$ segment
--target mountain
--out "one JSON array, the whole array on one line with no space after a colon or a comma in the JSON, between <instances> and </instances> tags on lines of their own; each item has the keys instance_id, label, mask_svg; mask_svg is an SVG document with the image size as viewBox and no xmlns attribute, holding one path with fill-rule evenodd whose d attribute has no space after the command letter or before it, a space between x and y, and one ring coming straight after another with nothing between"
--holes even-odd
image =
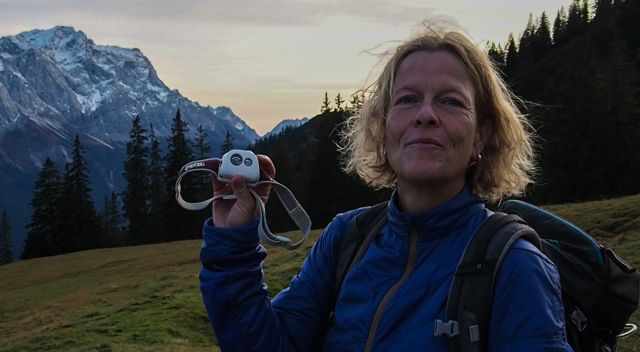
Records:
<instances>
[{"instance_id":1,"label":"mountain","mask_svg":"<svg viewBox=\"0 0 640 352\"><path fill-rule=\"evenodd\" d=\"M281 134L285 129L298 127L309 121L310 118L306 117L299 119L285 119L280 122L270 131L265 134L262 138L267 138L271 136L275 136Z\"/></svg>"},{"instance_id":2,"label":"mountain","mask_svg":"<svg viewBox=\"0 0 640 352\"><path fill-rule=\"evenodd\" d=\"M82 32L70 27L59 26L46 30L36 30L0 38L0 186L3 190L0 207L8 210L16 232L23 232L25 219L30 215L29 203L35 175L47 157L55 161L60 168L70 157L70 146L75 134L79 134L82 143L86 148L96 203L101 204L103 194L122 190L122 161L133 117L139 114L145 129L149 129L152 123L156 135L164 142L171 132L171 122L178 108L190 128L189 132L192 139L197 127L201 125L206 132L214 154L218 152L227 130L231 133L236 146L249 145L259 136L228 107L203 106L182 96L179 91L170 89L162 82L150 61L139 49L130 49L104 45L97 45ZM23 236L16 236L19 243Z\"/></svg>"}]
</instances>

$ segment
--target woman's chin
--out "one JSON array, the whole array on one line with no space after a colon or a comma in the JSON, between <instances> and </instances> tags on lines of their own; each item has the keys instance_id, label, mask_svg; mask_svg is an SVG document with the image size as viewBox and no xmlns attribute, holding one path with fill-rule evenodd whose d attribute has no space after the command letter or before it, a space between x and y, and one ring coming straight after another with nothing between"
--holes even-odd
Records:
<instances>
[{"instance_id":1,"label":"woman's chin","mask_svg":"<svg viewBox=\"0 0 640 352\"><path fill-rule=\"evenodd\" d=\"M452 171L445 168L437 167L439 165L422 165L422 167L417 167L405 170L398 174L398 184L400 185L404 184L416 187L446 187L450 184L464 184L464 175L463 173L458 176L447 171Z\"/></svg>"},{"instance_id":2,"label":"woman's chin","mask_svg":"<svg viewBox=\"0 0 640 352\"><path fill-rule=\"evenodd\" d=\"M446 178L443 173L431 169L424 168L420 169L414 170L409 170L401 176L399 174L398 179L399 183L404 183L420 185L424 185L440 183Z\"/></svg>"}]
</instances>

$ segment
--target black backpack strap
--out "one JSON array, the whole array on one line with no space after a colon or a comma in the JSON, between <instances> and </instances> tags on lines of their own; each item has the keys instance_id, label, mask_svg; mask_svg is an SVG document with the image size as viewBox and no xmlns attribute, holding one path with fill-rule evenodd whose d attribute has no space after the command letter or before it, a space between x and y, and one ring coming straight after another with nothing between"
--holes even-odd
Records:
<instances>
[{"instance_id":1,"label":"black backpack strap","mask_svg":"<svg viewBox=\"0 0 640 352\"><path fill-rule=\"evenodd\" d=\"M387 202L382 202L370 207L359 214L355 218L349 225L346 231L337 242L335 245L336 269L335 274L335 283L333 297L333 304L330 315L330 322L333 320L335 307L340 290L346 274L350 271L353 264L357 262L364 253L372 240L386 222L387 216Z\"/></svg>"},{"instance_id":2,"label":"black backpack strap","mask_svg":"<svg viewBox=\"0 0 640 352\"><path fill-rule=\"evenodd\" d=\"M512 244L520 238L527 239L540 249L540 240L536 232L532 229L518 216L501 213L494 213L480 227L467 246L456 271L447 301L445 322L438 319L435 323L434 336L449 335L449 352L487 351L487 330L491 314L495 280L497 272L504 257Z\"/></svg>"},{"instance_id":3,"label":"black backpack strap","mask_svg":"<svg viewBox=\"0 0 640 352\"><path fill-rule=\"evenodd\" d=\"M335 253L337 260L335 276L336 284L335 297L337 297L345 277L350 270L353 264L358 261L368 246L370 242L386 221L387 209L387 202L383 202L370 207L356 216L349 226L346 233L340 239L335 247Z\"/></svg>"}]
</instances>

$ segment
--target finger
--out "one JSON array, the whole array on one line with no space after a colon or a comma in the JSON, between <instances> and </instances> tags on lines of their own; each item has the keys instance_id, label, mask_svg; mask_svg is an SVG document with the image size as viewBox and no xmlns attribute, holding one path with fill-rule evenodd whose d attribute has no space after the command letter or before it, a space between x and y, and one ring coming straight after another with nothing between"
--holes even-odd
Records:
<instances>
[{"instance_id":1,"label":"finger","mask_svg":"<svg viewBox=\"0 0 640 352\"><path fill-rule=\"evenodd\" d=\"M258 160L261 174L261 179L265 179L274 178L276 174L276 171L275 166L271 159L266 155L260 154L261 155L257 155Z\"/></svg>"},{"instance_id":2,"label":"finger","mask_svg":"<svg viewBox=\"0 0 640 352\"><path fill-rule=\"evenodd\" d=\"M218 180L214 177L212 177L212 181L214 193L214 196L222 195L226 195L233 194L233 190L230 184L222 182Z\"/></svg>"},{"instance_id":3,"label":"finger","mask_svg":"<svg viewBox=\"0 0 640 352\"><path fill-rule=\"evenodd\" d=\"M252 214L255 209L255 201L252 194L250 192L245 179L241 176L234 176L231 182L231 186L235 195L237 200L236 205L243 210L246 210L248 214Z\"/></svg>"},{"instance_id":4,"label":"finger","mask_svg":"<svg viewBox=\"0 0 640 352\"><path fill-rule=\"evenodd\" d=\"M263 202L266 204L270 194L272 188L272 184L262 184L253 188L255 192L259 195Z\"/></svg>"}]
</instances>

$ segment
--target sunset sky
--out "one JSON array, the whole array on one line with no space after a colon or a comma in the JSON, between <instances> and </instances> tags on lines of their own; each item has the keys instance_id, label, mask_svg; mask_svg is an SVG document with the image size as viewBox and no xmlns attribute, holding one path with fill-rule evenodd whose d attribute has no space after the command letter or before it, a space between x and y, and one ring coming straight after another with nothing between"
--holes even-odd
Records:
<instances>
[{"instance_id":1,"label":"sunset sky","mask_svg":"<svg viewBox=\"0 0 640 352\"><path fill-rule=\"evenodd\" d=\"M326 90L332 98L338 93L347 96L371 80L379 59L375 54L414 34L423 20L443 18L460 26L480 45L492 41L504 43L509 33L519 36L526 24L530 13L537 17L545 10L552 21L561 6L569 7L571 0L538 0L534 1L498 0L475 1L471 0L354 0L350 1L290 0L178 1L152 0L0 0L0 37L34 29L46 29L58 25L66 25L82 31L97 44L140 49L151 61L162 80L172 89L178 89L183 95L204 105L228 106L260 134L264 134L284 118L311 117L319 113L321 100Z\"/></svg>"}]
</instances>

